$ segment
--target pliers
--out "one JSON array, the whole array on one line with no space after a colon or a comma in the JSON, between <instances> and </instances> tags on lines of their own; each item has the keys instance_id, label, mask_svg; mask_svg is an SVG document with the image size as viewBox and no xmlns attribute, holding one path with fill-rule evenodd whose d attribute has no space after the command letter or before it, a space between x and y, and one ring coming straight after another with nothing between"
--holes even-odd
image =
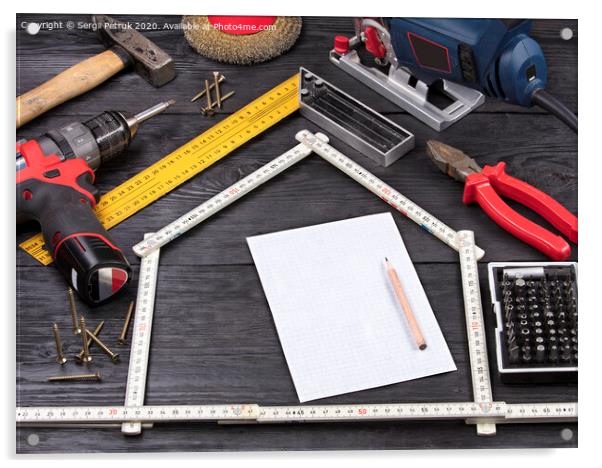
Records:
<instances>
[{"instance_id":1,"label":"pliers","mask_svg":"<svg viewBox=\"0 0 602 468\"><path fill-rule=\"evenodd\" d=\"M549 222L571 241L577 244L578 234L578 219L563 206L548 195L525 182L508 175L505 171L506 163L500 162L494 166L486 166L482 168L471 158L458 149L434 140L428 140L426 146L429 157L441 171L458 181L465 182L463 200L465 204L477 202L486 213L501 227L523 241L555 260L567 260L572 249L566 240L529 220L510 208L500 197L501 195L519 202L536 212Z\"/></svg>"}]
</instances>

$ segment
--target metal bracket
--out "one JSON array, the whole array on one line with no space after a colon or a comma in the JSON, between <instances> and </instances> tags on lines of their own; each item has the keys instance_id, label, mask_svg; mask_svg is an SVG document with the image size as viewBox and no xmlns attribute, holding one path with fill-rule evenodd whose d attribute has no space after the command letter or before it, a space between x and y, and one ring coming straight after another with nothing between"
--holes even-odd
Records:
<instances>
[{"instance_id":1,"label":"metal bracket","mask_svg":"<svg viewBox=\"0 0 602 468\"><path fill-rule=\"evenodd\" d=\"M389 33L383 26L372 20L364 20L362 26L368 25L377 29L380 37L387 51L387 61L390 65L388 75L373 67L369 67L363 64L356 50L350 49L346 54L339 54L334 50L330 50L330 61L334 64L435 130L441 131L453 124L484 103L484 95L478 91L446 80L442 80L443 87L442 92L454 102L442 109L428 100L429 86L424 82L417 80L407 71L399 66L391 45ZM352 47L356 47L362 43L361 37L355 36L349 40Z\"/></svg>"},{"instance_id":2,"label":"metal bracket","mask_svg":"<svg viewBox=\"0 0 602 468\"><path fill-rule=\"evenodd\" d=\"M319 126L328 133L338 138L353 148L361 152L381 166L388 167L415 147L414 135L405 129L303 67L300 67L300 80L299 95L300 111L302 115Z\"/></svg>"}]
</instances>

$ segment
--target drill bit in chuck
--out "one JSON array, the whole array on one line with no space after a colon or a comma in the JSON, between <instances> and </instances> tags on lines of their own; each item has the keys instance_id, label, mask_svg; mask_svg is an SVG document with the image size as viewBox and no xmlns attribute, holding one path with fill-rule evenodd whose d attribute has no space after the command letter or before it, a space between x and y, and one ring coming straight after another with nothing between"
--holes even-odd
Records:
<instances>
[{"instance_id":1,"label":"drill bit in chuck","mask_svg":"<svg viewBox=\"0 0 602 468\"><path fill-rule=\"evenodd\" d=\"M164 102L161 102L130 117L126 117L126 121L129 127L130 134L130 138L134 137L141 123L165 111L166 109L175 104L175 100L172 99Z\"/></svg>"}]
</instances>

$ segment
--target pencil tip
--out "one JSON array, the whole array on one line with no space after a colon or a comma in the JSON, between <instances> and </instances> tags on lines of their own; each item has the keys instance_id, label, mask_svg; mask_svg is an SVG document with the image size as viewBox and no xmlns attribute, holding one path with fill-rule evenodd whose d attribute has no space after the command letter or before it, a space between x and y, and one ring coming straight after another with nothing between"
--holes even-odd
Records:
<instances>
[{"instance_id":1,"label":"pencil tip","mask_svg":"<svg viewBox=\"0 0 602 468\"><path fill-rule=\"evenodd\" d=\"M385 257L385 262L389 263L388 262L388 258L386 257Z\"/></svg>"},{"instance_id":2,"label":"pencil tip","mask_svg":"<svg viewBox=\"0 0 602 468\"><path fill-rule=\"evenodd\" d=\"M420 345L419 348L421 350L425 350L427 347L428 346L424 343Z\"/></svg>"}]
</instances>

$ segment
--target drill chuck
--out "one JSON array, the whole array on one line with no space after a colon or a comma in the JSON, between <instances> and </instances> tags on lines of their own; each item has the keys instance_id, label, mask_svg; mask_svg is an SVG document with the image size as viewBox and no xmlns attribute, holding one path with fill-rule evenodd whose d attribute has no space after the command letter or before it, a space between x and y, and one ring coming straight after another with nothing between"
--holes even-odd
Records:
<instances>
[{"instance_id":1,"label":"drill chuck","mask_svg":"<svg viewBox=\"0 0 602 468\"><path fill-rule=\"evenodd\" d=\"M83 123L92 134L97 145L100 158L100 164L104 164L125 151L129 145L132 139L132 134L126 119L121 112L111 111L106 111Z\"/></svg>"},{"instance_id":2,"label":"drill chuck","mask_svg":"<svg viewBox=\"0 0 602 468\"><path fill-rule=\"evenodd\" d=\"M166 102L162 102L134 115L126 112L106 111L84 122L74 122L58 129L51 130L37 139L44 153L48 155L55 154L63 160L75 158L83 159L92 170L96 170L103 164L124 152L127 148L136 134L141 123L162 112L176 101L171 100ZM23 159L17 158L17 172L25 165Z\"/></svg>"},{"instance_id":3,"label":"drill chuck","mask_svg":"<svg viewBox=\"0 0 602 468\"><path fill-rule=\"evenodd\" d=\"M100 157L100 164L104 164L125 151L136 134L140 124L164 111L171 105L175 103L174 99L169 101L160 103L142 111L134 115L126 112L107 111L84 123L90 130L94 136L99 149Z\"/></svg>"}]
</instances>

